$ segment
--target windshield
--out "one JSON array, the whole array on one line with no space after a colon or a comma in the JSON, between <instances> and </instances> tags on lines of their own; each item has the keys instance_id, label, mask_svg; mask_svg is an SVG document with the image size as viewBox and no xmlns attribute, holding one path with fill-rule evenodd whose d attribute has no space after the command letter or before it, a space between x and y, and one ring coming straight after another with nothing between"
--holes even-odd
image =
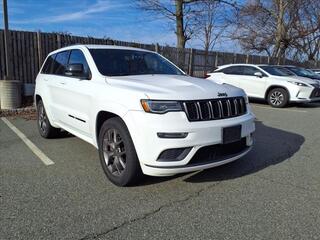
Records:
<instances>
[{"instance_id":1,"label":"windshield","mask_svg":"<svg viewBox=\"0 0 320 240\"><path fill-rule=\"evenodd\" d=\"M267 72L271 75L280 76L290 76L294 75L290 72L291 71L285 70L279 67L269 66L260 66L260 68L261 68Z\"/></svg>"},{"instance_id":2,"label":"windshield","mask_svg":"<svg viewBox=\"0 0 320 240\"><path fill-rule=\"evenodd\" d=\"M91 54L99 71L102 75L109 76L123 76L132 75L155 74L182 75L184 74L179 69L164 58L159 55L155 53L135 50L109 49L90 49Z\"/></svg>"},{"instance_id":3,"label":"windshield","mask_svg":"<svg viewBox=\"0 0 320 240\"><path fill-rule=\"evenodd\" d=\"M296 75L304 77L311 77L315 76L315 73L309 70L302 68L292 67L288 68L290 69L290 71L294 72Z\"/></svg>"}]
</instances>

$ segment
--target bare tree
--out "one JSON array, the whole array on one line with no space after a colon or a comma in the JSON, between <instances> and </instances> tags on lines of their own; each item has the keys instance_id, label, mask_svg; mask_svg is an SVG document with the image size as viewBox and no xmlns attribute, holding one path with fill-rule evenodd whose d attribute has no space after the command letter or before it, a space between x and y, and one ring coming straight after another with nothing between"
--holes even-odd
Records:
<instances>
[{"instance_id":1,"label":"bare tree","mask_svg":"<svg viewBox=\"0 0 320 240\"><path fill-rule=\"evenodd\" d=\"M296 59L301 61L306 60L314 63L319 60L320 48L320 1L316 0L301 1L299 8L301 13L298 20L296 21L295 30L300 34L301 38L297 38L293 45L294 47L293 51L293 55Z\"/></svg>"},{"instance_id":2,"label":"bare tree","mask_svg":"<svg viewBox=\"0 0 320 240\"><path fill-rule=\"evenodd\" d=\"M317 0L267 0L263 1L259 0L252 0L245 3L236 14L235 22L236 31L232 38L238 40L243 48L248 51L265 52L270 56L278 58L278 64L285 57L287 53L300 45L300 47L308 42L314 44L315 36L311 36L320 27L319 22L313 20L313 24L305 24L310 21L308 12L312 9L319 13L320 8L316 6L319 1Z\"/></svg>"},{"instance_id":3,"label":"bare tree","mask_svg":"<svg viewBox=\"0 0 320 240\"><path fill-rule=\"evenodd\" d=\"M205 65L204 72L207 72L207 66L209 65L208 60L209 55L209 51L212 50L215 45L220 38L225 29L226 25L223 18L224 10L222 5L224 4L219 1L203 0L198 5L198 13L199 13L196 17L196 25L197 27L195 35L198 40L202 43L203 48L205 52Z\"/></svg>"},{"instance_id":4,"label":"bare tree","mask_svg":"<svg viewBox=\"0 0 320 240\"><path fill-rule=\"evenodd\" d=\"M206 1L202 1L200 8L202 10L198 11L201 12L197 17L196 21L198 30L197 31L197 38L202 42L204 50L207 52L211 49L212 49L216 42L219 38L220 37L222 32L221 27L222 29L221 23L222 22L218 23L220 15L219 11L220 3L217 1L212 1L208 0Z\"/></svg>"},{"instance_id":5,"label":"bare tree","mask_svg":"<svg viewBox=\"0 0 320 240\"><path fill-rule=\"evenodd\" d=\"M177 47L181 49L181 48L185 48L186 42L191 39L191 38L194 33L194 21L196 13L194 7L195 4L197 4L198 0L172 0L168 1L152 0L136 0L139 7L147 11L150 11L167 18L170 20L175 22L175 33L177 37Z\"/></svg>"}]
</instances>

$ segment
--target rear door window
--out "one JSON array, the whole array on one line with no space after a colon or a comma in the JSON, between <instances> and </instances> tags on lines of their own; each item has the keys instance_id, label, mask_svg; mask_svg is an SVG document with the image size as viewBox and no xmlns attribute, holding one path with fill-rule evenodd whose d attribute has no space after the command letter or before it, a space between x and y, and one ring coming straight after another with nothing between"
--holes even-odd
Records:
<instances>
[{"instance_id":1,"label":"rear door window","mask_svg":"<svg viewBox=\"0 0 320 240\"><path fill-rule=\"evenodd\" d=\"M56 56L56 54L52 54L54 55L50 55L47 59L42 69L41 73L46 74L51 74L52 72L53 63Z\"/></svg>"},{"instance_id":2,"label":"rear door window","mask_svg":"<svg viewBox=\"0 0 320 240\"><path fill-rule=\"evenodd\" d=\"M232 66L230 67L225 68L221 71L225 74L234 75L242 75L243 73L243 67L241 66Z\"/></svg>"},{"instance_id":3,"label":"rear door window","mask_svg":"<svg viewBox=\"0 0 320 240\"><path fill-rule=\"evenodd\" d=\"M66 66L68 62L69 55L69 51L65 51L57 53L55 60L54 58L53 67L53 74L58 75L65 75Z\"/></svg>"}]
</instances>

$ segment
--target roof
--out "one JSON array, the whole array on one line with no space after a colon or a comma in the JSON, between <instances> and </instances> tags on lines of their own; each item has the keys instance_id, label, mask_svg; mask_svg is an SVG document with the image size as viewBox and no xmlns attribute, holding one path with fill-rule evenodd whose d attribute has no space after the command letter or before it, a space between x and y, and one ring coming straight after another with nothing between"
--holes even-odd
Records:
<instances>
[{"instance_id":1,"label":"roof","mask_svg":"<svg viewBox=\"0 0 320 240\"><path fill-rule=\"evenodd\" d=\"M128 50L135 50L148 52L152 52L152 51L144 49L131 47L122 46L110 45L103 45L85 44L75 44L77 45L73 45L61 48L56 50L51 53L50 54L58 52L65 50L76 49L74 48L82 49L80 48L95 49L111 49Z\"/></svg>"},{"instance_id":2,"label":"roof","mask_svg":"<svg viewBox=\"0 0 320 240\"><path fill-rule=\"evenodd\" d=\"M223 68L231 66L260 66L256 64L250 64L242 63L238 63L236 64L229 64L218 66L218 68Z\"/></svg>"}]
</instances>

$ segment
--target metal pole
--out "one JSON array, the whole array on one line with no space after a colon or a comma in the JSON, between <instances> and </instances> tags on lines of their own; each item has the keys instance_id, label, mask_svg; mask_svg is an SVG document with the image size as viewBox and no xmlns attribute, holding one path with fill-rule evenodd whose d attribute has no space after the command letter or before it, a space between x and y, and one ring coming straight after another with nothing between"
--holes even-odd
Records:
<instances>
[{"instance_id":1,"label":"metal pole","mask_svg":"<svg viewBox=\"0 0 320 240\"><path fill-rule=\"evenodd\" d=\"M10 45L9 34L8 18L7 1L8 0L3 0L3 10L4 28L4 38L5 54L6 70L6 74L5 78L7 79L11 79L12 75L11 74L11 66L10 64L11 60L9 50L9 43Z\"/></svg>"}]
</instances>

